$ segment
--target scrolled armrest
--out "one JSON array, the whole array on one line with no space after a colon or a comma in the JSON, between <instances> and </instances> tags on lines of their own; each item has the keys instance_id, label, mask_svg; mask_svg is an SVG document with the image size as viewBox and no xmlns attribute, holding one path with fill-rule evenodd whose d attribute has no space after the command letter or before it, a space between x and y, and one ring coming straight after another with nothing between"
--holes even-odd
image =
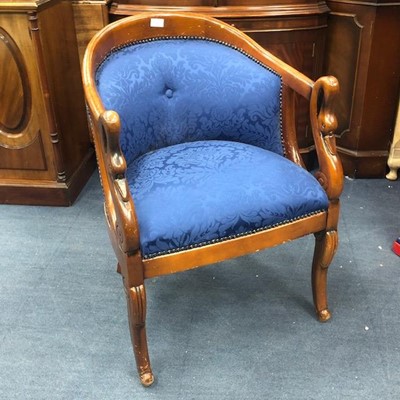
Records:
<instances>
[{"instance_id":1,"label":"scrolled armrest","mask_svg":"<svg viewBox=\"0 0 400 400\"><path fill-rule=\"evenodd\" d=\"M106 204L106 208L110 218L116 241L121 250L125 253L133 253L139 249L139 232L135 209L127 181L125 177L127 165L119 144L120 124L119 116L115 111L107 110L100 114L99 120L104 167L106 174L108 185L104 185Z\"/></svg>"},{"instance_id":2,"label":"scrolled armrest","mask_svg":"<svg viewBox=\"0 0 400 400\"><path fill-rule=\"evenodd\" d=\"M336 78L332 76L326 76L318 79L313 86L310 101L310 117L313 136L320 169L314 174L325 190L330 200L337 200L342 192L343 186L343 171L341 162L337 154L336 141L334 134L337 127L337 120L332 108L332 103L339 90L339 84Z\"/></svg>"}]
</instances>

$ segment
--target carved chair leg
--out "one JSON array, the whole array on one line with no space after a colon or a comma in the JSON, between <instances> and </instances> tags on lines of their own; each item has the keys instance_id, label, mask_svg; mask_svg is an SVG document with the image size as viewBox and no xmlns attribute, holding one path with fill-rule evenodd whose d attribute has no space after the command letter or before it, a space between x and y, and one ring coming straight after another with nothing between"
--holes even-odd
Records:
<instances>
[{"instance_id":1,"label":"carved chair leg","mask_svg":"<svg viewBox=\"0 0 400 400\"><path fill-rule=\"evenodd\" d=\"M130 288L126 291L128 307L128 313L130 330L133 348L137 367L141 382L145 386L150 386L154 381L154 377L151 368L148 352L146 330L145 326L146 310L146 294L144 285Z\"/></svg>"},{"instance_id":2,"label":"carved chair leg","mask_svg":"<svg viewBox=\"0 0 400 400\"><path fill-rule=\"evenodd\" d=\"M327 275L329 266L337 249L338 239L337 231L334 230L330 231L325 231L315 234L315 248L312 269L312 285L314 304L319 321L324 322L330 319L331 315L328 309L327 296Z\"/></svg>"}]
</instances>

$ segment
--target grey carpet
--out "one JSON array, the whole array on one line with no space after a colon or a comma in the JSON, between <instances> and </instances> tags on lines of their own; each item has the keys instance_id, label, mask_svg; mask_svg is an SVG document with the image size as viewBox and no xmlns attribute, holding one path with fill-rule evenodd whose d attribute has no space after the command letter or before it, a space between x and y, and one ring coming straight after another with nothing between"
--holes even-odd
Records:
<instances>
[{"instance_id":1,"label":"grey carpet","mask_svg":"<svg viewBox=\"0 0 400 400\"><path fill-rule=\"evenodd\" d=\"M391 243L400 233L400 183L383 180L346 180L342 203L339 250L330 268L329 297L333 319L324 325L315 320L311 301L310 270L314 238L309 237L252 255L197 270L148 281L148 330L150 354L157 381L152 388L142 388L137 377L127 323L126 307L120 277L115 271L116 262L108 238L102 211L102 196L96 173L72 208L0 206L0 399L14 400L83 399L144 399L181 400L280 399L306 400L359 399L390 400L400 398L400 259L390 251Z\"/></svg>"}]
</instances>

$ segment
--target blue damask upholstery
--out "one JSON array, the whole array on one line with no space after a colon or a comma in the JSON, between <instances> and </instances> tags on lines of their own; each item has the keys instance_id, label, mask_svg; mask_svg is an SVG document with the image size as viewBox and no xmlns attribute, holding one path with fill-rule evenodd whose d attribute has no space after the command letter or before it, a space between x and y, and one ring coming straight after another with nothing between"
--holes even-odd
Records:
<instances>
[{"instance_id":1,"label":"blue damask upholstery","mask_svg":"<svg viewBox=\"0 0 400 400\"><path fill-rule=\"evenodd\" d=\"M284 157L281 133L281 77L239 51L220 43L197 39L164 39L127 45L111 53L99 67L96 76L97 88L106 108L118 112L121 120L120 144L128 166L126 175L135 205L140 231L140 244L143 257L148 258L167 253L221 241L277 226L328 209L328 199L323 189L311 174Z\"/></svg>"},{"instance_id":2,"label":"blue damask upholstery","mask_svg":"<svg viewBox=\"0 0 400 400\"><path fill-rule=\"evenodd\" d=\"M312 175L284 157L252 145L226 141L199 141L170 146L143 155L130 164L127 171L127 177L132 195L134 199L139 223L141 250L145 258L231 238L270 228L327 209L328 200L324 190Z\"/></svg>"},{"instance_id":3,"label":"blue damask upholstery","mask_svg":"<svg viewBox=\"0 0 400 400\"><path fill-rule=\"evenodd\" d=\"M106 108L118 112L122 126L120 144L128 164L137 157L149 151L184 142L207 140L228 140L251 144L283 155L281 132L281 115L280 104L281 80L279 76L235 49L209 40L193 39L164 39L142 43L132 44L111 53L102 64L96 74L97 89Z\"/></svg>"}]
</instances>

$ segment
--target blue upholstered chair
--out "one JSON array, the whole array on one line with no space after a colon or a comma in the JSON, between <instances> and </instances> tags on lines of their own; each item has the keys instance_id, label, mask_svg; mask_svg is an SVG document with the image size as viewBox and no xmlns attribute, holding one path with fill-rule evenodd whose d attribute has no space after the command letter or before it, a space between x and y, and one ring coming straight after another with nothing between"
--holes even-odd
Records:
<instances>
[{"instance_id":1,"label":"blue upholstered chair","mask_svg":"<svg viewBox=\"0 0 400 400\"><path fill-rule=\"evenodd\" d=\"M131 334L140 380L146 387L153 382L146 340L145 321L146 308L145 279L206 265L269 247L310 234L315 234L316 244L312 269L312 282L315 310L320 321L329 319L326 290L327 270L337 246L337 226L339 214L339 198L342 188L342 168L336 153L334 131L337 123L329 105L339 87L335 77L323 77L314 82L267 52L244 34L229 25L203 15L170 14L144 14L121 20L106 27L95 36L89 45L83 63L83 77L88 110L105 198L105 211L110 236L118 261L118 270L122 274L127 298ZM313 175L305 169L297 145L295 127L295 92L310 101L310 118L319 167Z\"/></svg>"}]
</instances>

